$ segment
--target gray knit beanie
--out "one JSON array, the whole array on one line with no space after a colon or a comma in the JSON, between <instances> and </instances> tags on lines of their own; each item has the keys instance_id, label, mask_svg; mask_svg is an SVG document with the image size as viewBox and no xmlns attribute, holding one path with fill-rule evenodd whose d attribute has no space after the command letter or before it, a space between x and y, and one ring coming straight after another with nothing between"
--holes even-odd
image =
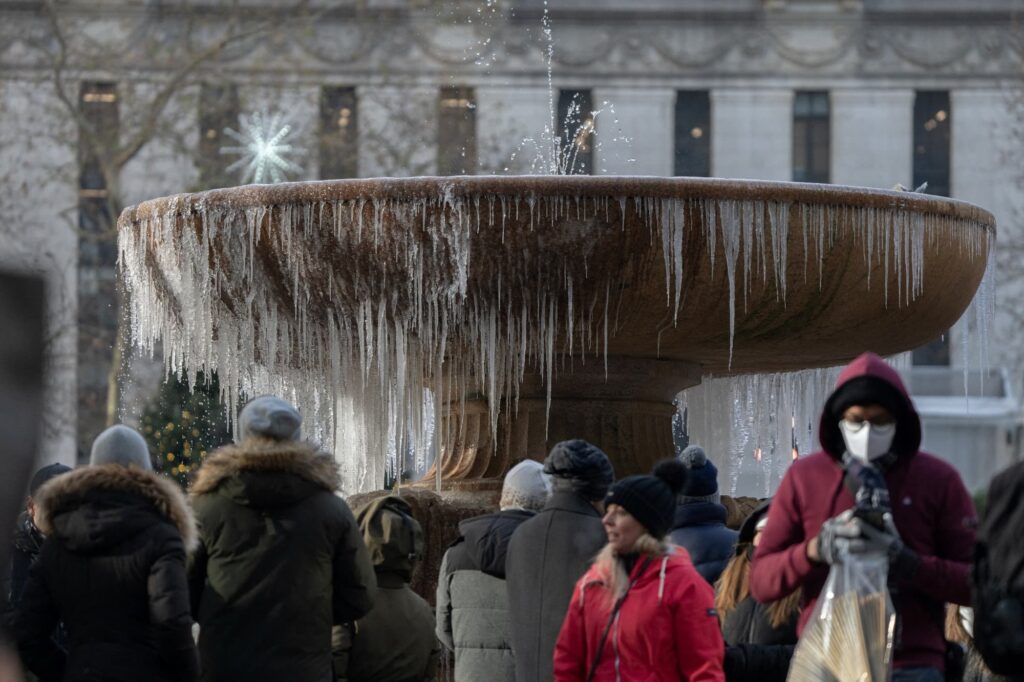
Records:
<instances>
[{"instance_id":1,"label":"gray knit beanie","mask_svg":"<svg viewBox=\"0 0 1024 682\"><path fill-rule=\"evenodd\" d=\"M144 470L153 470L148 446L143 436L130 427L118 424L110 427L101 433L94 441L91 450L90 465L118 464L124 466L135 466Z\"/></svg>"},{"instance_id":2,"label":"gray knit beanie","mask_svg":"<svg viewBox=\"0 0 1024 682\"><path fill-rule=\"evenodd\" d=\"M720 496L717 479L717 468L707 457L705 451L700 446L692 445L683 450L679 458L682 463L687 467L687 478L678 497L679 504L702 502L720 503Z\"/></svg>"},{"instance_id":3,"label":"gray knit beanie","mask_svg":"<svg viewBox=\"0 0 1024 682\"><path fill-rule=\"evenodd\" d=\"M518 509L540 511L546 503L550 490L549 476L544 473L542 463L527 458L511 468L504 479L499 506L501 510Z\"/></svg>"},{"instance_id":4,"label":"gray knit beanie","mask_svg":"<svg viewBox=\"0 0 1024 682\"><path fill-rule=\"evenodd\" d=\"M261 437L282 441L299 439L302 417L293 405L280 398L268 395L255 398L244 406L239 416L239 440L255 437Z\"/></svg>"}]
</instances>

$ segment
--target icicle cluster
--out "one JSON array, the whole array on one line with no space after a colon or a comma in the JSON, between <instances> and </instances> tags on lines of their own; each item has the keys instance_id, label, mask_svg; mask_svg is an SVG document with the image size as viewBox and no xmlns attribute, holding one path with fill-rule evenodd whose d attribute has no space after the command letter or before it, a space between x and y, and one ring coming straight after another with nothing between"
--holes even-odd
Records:
<instances>
[{"instance_id":1,"label":"icicle cluster","mask_svg":"<svg viewBox=\"0 0 1024 682\"><path fill-rule=\"evenodd\" d=\"M818 420L822 406L833 390L841 367L781 373L758 374L719 378L707 378L698 386L688 389L680 394L677 406L685 415L689 442L702 445L721 470L719 483L724 493L769 496L795 458L820 449L817 442Z\"/></svg>"},{"instance_id":2,"label":"icicle cluster","mask_svg":"<svg viewBox=\"0 0 1024 682\"><path fill-rule=\"evenodd\" d=\"M921 293L926 239L984 259L992 228L979 219L893 207L878 208L768 200L684 198L644 195L468 192L438 181L436 194L383 192L334 199L326 190L317 199L267 200L256 187L157 200L126 211L120 220L120 264L128 286L134 341L144 349L162 348L168 369L194 380L196 372L217 372L232 415L241 394L277 393L302 407L313 436L330 445L337 435L348 454L340 457L350 491L380 488L386 475L409 465L421 470L439 438L432 433L433 409L424 408L424 395L434 395L440 404L478 393L490 398L492 428L496 429L499 411L512 411L524 373L538 371L550 386L559 356L605 355L613 348L621 273L664 265L667 308L676 320L686 299L684 269L698 257L726 270L730 305L730 356L737 309L755 277L774 282L780 301L797 281L822 281L822 259L842 231L852 231L869 268L883 266L885 301L902 306ZM802 273L787 272L787 247L802 238L804 258ZM704 229L705 254L685 254L686 233ZM760 385L743 400L765 400ZM779 462L789 457L789 443L780 444ZM403 462L403 452L415 452L416 462ZM896 291L889 291L889 273L895 273Z\"/></svg>"}]
</instances>

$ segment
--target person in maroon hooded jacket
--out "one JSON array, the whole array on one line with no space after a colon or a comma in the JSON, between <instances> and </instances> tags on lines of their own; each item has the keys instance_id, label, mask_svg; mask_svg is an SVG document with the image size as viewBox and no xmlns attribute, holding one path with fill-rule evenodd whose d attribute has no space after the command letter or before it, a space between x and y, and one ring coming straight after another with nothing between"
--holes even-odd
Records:
<instances>
[{"instance_id":1,"label":"person in maroon hooded jacket","mask_svg":"<svg viewBox=\"0 0 1024 682\"><path fill-rule=\"evenodd\" d=\"M802 590L800 632L809 618L840 546L845 544L850 552L883 550L890 558L890 588L898 617L893 682L942 682L945 656L944 603L970 604L969 574L976 520L973 502L953 466L920 450L921 421L897 372L876 354L866 352L845 368L823 410L818 432L823 450L796 461L786 473L775 496L751 569L750 591L762 603L778 600L798 589ZM888 489L891 512L882 531L853 514L856 485L846 473L857 469L880 472Z\"/></svg>"}]
</instances>

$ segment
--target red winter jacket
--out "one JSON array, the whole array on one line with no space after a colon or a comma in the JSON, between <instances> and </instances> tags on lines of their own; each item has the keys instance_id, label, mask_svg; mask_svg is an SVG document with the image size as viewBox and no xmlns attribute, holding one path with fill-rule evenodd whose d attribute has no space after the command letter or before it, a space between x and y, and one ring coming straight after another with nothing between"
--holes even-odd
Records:
<instances>
[{"instance_id":1,"label":"red winter jacket","mask_svg":"<svg viewBox=\"0 0 1024 682\"><path fill-rule=\"evenodd\" d=\"M973 503L956 470L943 460L918 450L920 443L920 420L897 372L878 356L867 352L852 362L840 375L836 391L855 379L863 386L865 376L887 383L905 403L901 405L893 447L898 459L885 473L896 526L906 546L917 553L921 561L913 575L897 580L894 603L902 625L894 658L895 667L927 666L944 669L944 603L970 604L969 572L974 542L975 513ZM828 565L811 563L806 554L807 542L817 535L824 521L854 506L854 499L844 484L840 460L846 449L838 426L834 392L824 407L818 435L824 450L794 462L784 477L769 509L768 520L755 555L749 580L752 596L763 603L777 600L802 587L802 609L798 632L803 630L828 574Z\"/></svg>"},{"instance_id":2,"label":"red winter jacket","mask_svg":"<svg viewBox=\"0 0 1024 682\"><path fill-rule=\"evenodd\" d=\"M724 647L715 610L713 589L697 572L685 550L674 546L672 554L653 560L630 591L622 606L616 623L609 632L594 682L612 682L725 681L722 666ZM577 583L555 647L554 660L554 682L583 682L586 678L611 610L612 604L599 567L595 564ZM638 575L645 562L641 558L634 567L631 580Z\"/></svg>"}]
</instances>

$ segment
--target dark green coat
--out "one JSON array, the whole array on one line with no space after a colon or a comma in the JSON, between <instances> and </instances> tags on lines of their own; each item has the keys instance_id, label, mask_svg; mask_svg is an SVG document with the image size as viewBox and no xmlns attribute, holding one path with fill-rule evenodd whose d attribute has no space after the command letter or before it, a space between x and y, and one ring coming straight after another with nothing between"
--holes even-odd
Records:
<instances>
[{"instance_id":1,"label":"dark green coat","mask_svg":"<svg viewBox=\"0 0 1024 682\"><path fill-rule=\"evenodd\" d=\"M376 572L378 586L373 610L355 624L348 664L347 682L431 682L435 680L440 646L434 632L434 614L429 604L409 587L415 563L423 552L423 533L408 504L396 495L376 499L358 513L357 517Z\"/></svg>"},{"instance_id":2,"label":"dark green coat","mask_svg":"<svg viewBox=\"0 0 1024 682\"><path fill-rule=\"evenodd\" d=\"M188 566L193 613L200 626L199 647L203 680L325 682L332 677L331 625L356 620L371 610L376 584L372 567L355 519L345 501L336 495L339 474L334 459L307 443L248 439L237 445L220 449L204 462L193 488L193 505L200 528L200 547Z\"/></svg>"}]
</instances>

